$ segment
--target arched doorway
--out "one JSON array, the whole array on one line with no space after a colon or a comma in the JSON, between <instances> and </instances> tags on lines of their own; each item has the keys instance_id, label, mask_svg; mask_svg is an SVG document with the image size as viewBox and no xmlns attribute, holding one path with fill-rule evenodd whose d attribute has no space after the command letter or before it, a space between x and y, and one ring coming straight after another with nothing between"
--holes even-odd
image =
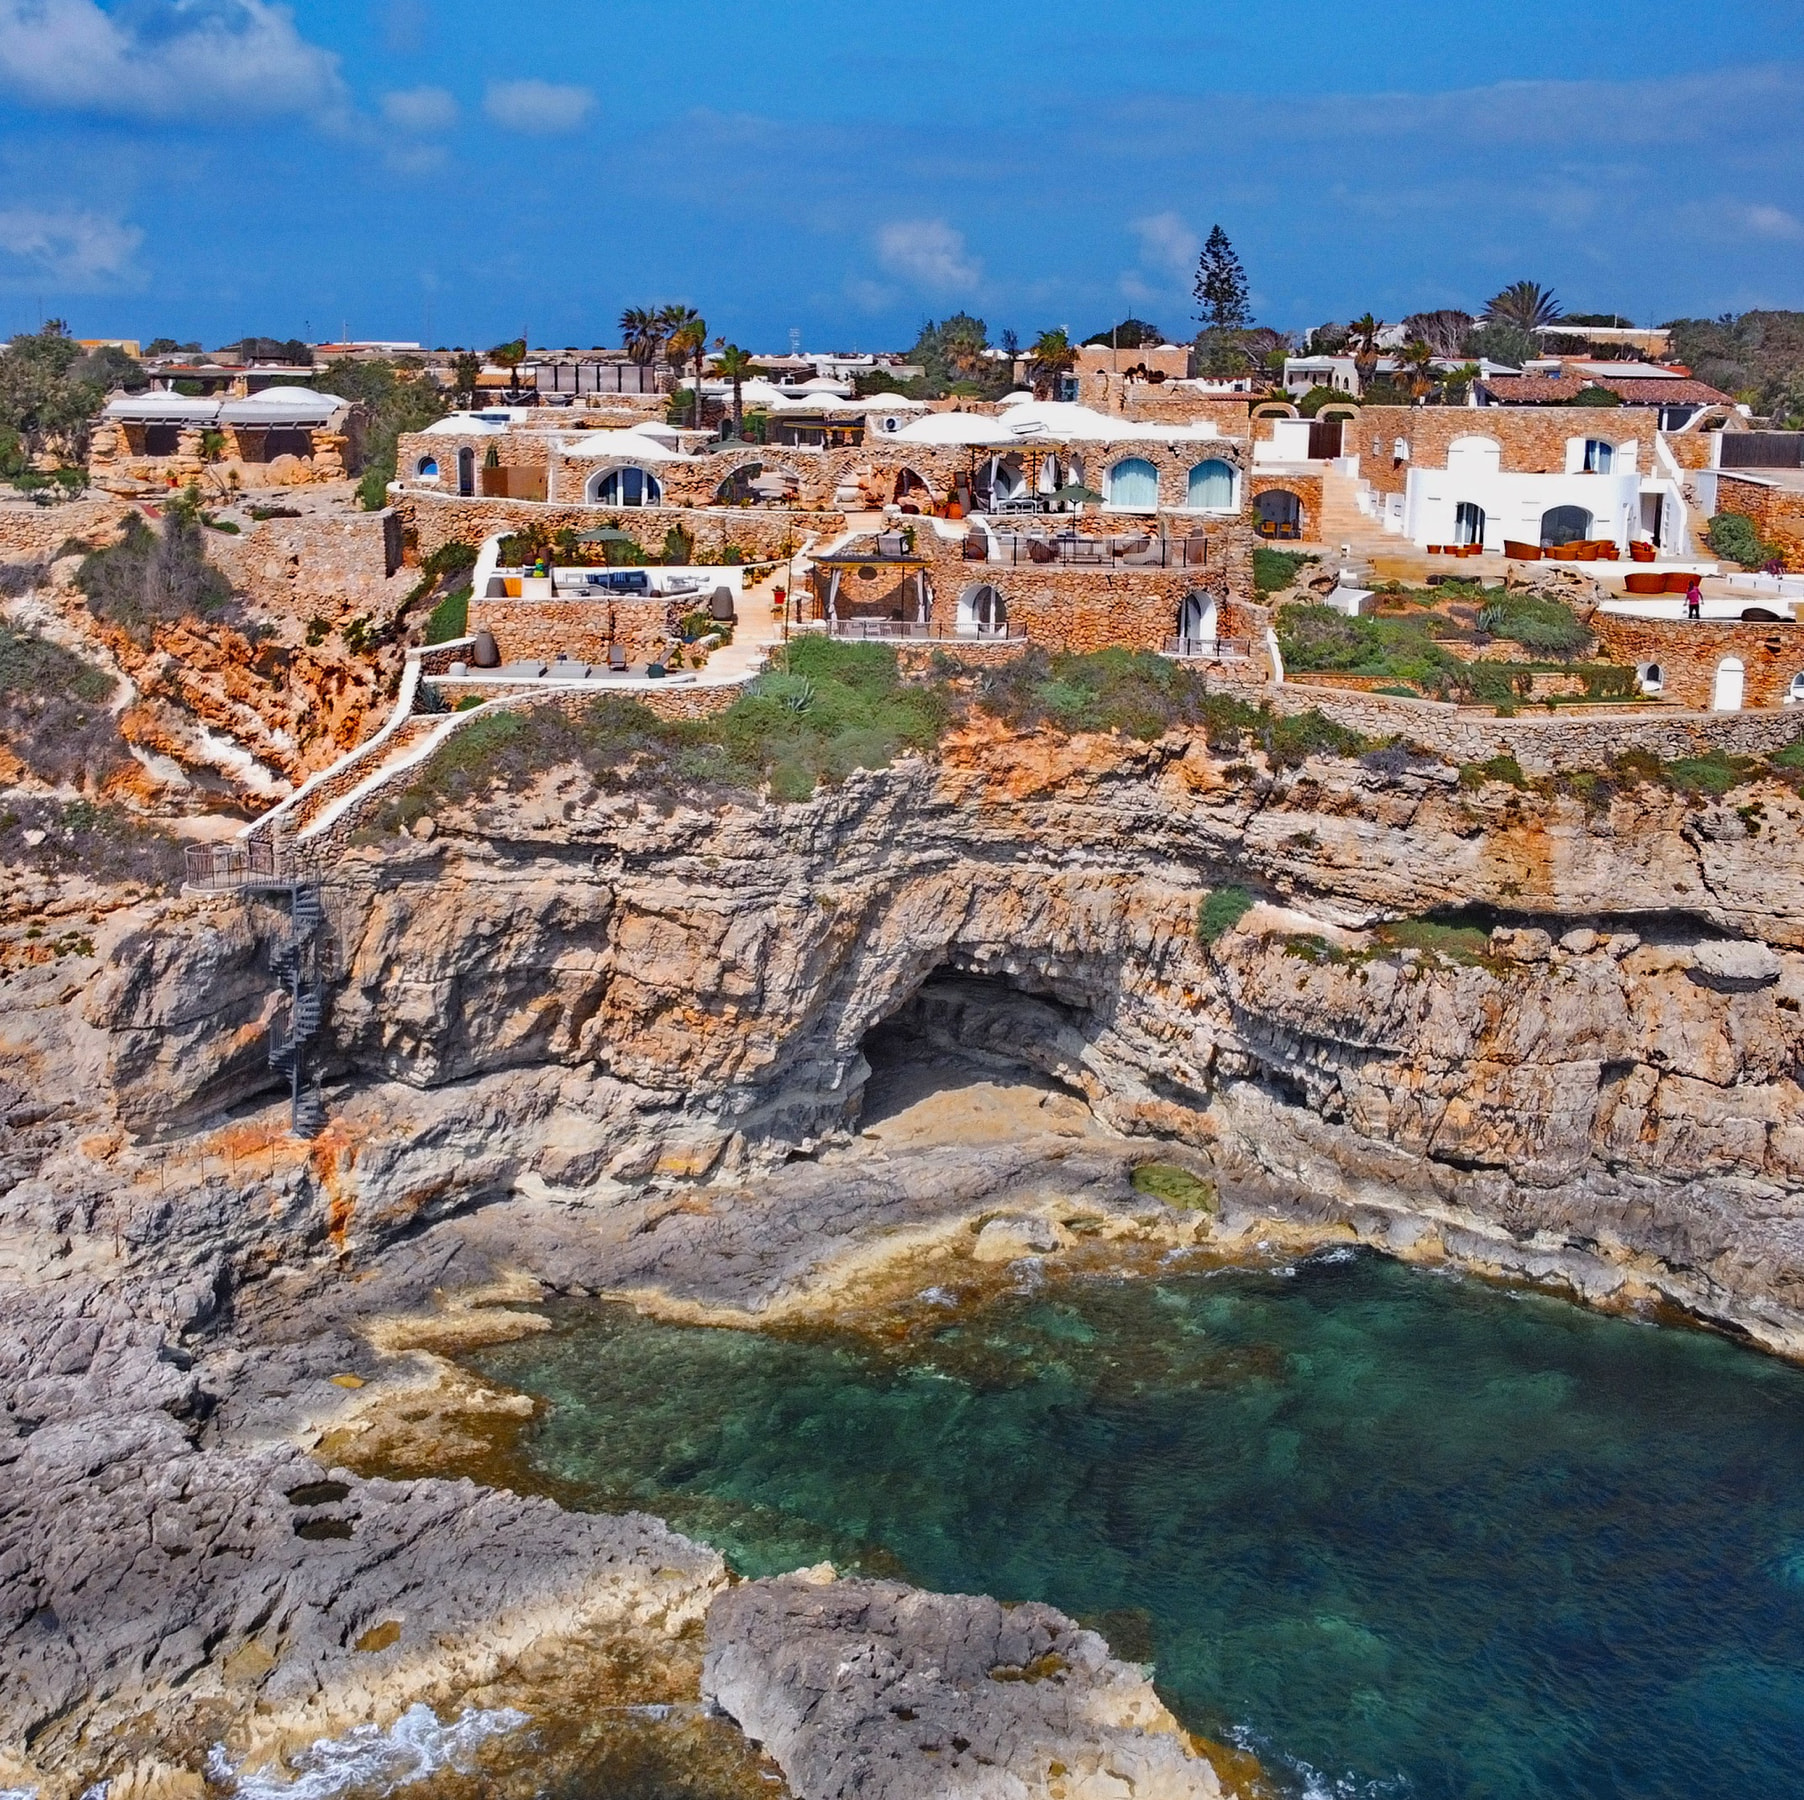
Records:
<instances>
[{"instance_id":1,"label":"arched doorway","mask_svg":"<svg viewBox=\"0 0 1804 1800\"><path fill-rule=\"evenodd\" d=\"M981 636L1006 634L1007 625L1006 604L1000 591L991 584L980 583L966 589L959 599L956 618L956 630L961 635Z\"/></svg>"},{"instance_id":2,"label":"arched doorway","mask_svg":"<svg viewBox=\"0 0 1804 1800\"><path fill-rule=\"evenodd\" d=\"M1483 508L1472 502L1461 502L1455 508L1455 543L1462 546L1483 544L1486 522L1486 516Z\"/></svg>"},{"instance_id":3,"label":"arched doorway","mask_svg":"<svg viewBox=\"0 0 1804 1800\"><path fill-rule=\"evenodd\" d=\"M762 462L753 461L738 466L717 488L715 497L718 504L730 506L752 505L758 497L751 484L764 472Z\"/></svg>"},{"instance_id":4,"label":"arched doorway","mask_svg":"<svg viewBox=\"0 0 1804 1800\"><path fill-rule=\"evenodd\" d=\"M1296 539L1301 536L1302 507L1299 498L1288 490L1270 489L1256 496L1254 503L1256 526L1260 535L1269 538Z\"/></svg>"},{"instance_id":5,"label":"arched doorway","mask_svg":"<svg viewBox=\"0 0 1804 1800\"><path fill-rule=\"evenodd\" d=\"M1589 537L1593 527L1593 515L1582 507L1568 505L1548 509L1542 516L1540 538L1543 547L1547 547L1583 541Z\"/></svg>"},{"instance_id":6,"label":"arched doorway","mask_svg":"<svg viewBox=\"0 0 1804 1800\"><path fill-rule=\"evenodd\" d=\"M1186 595L1180 604L1178 624L1179 654L1184 655L1214 653L1218 626L1218 604L1215 595L1197 590Z\"/></svg>"},{"instance_id":7,"label":"arched doorway","mask_svg":"<svg viewBox=\"0 0 1804 1800\"><path fill-rule=\"evenodd\" d=\"M469 497L474 494L475 482L475 458L473 449L467 445L459 449L457 457L458 481L458 494L462 497Z\"/></svg>"},{"instance_id":8,"label":"arched doorway","mask_svg":"<svg viewBox=\"0 0 1804 1800\"><path fill-rule=\"evenodd\" d=\"M905 467L898 471L893 490L893 501L907 509L918 511L933 504L933 492L928 483L913 469Z\"/></svg>"},{"instance_id":9,"label":"arched doorway","mask_svg":"<svg viewBox=\"0 0 1804 1800\"><path fill-rule=\"evenodd\" d=\"M1711 711L1738 712L1743 706L1745 672L1743 662L1737 657L1726 657L1719 662L1715 672L1711 705Z\"/></svg>"},{"instance_id":10,"label":"arched doorway","mask_svg":"<svg viewBox=\"0 0 1804 1800\"><path fill-rule=\"evenodd\" d=\"M1020 456L1015 453L999 456L990 456L978 469L975 479L975 495L980 509L989 510L1022 498L1026 490L1026 477Z\"/></svg>"}]
</instances>

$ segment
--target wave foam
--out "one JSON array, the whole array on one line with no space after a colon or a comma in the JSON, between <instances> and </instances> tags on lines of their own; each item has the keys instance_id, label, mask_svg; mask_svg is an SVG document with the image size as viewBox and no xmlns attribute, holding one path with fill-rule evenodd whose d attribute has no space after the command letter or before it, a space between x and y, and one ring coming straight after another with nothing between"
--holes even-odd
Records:
<instances>
[{"instance_id":1,"label":"wave foam","mask_svg":"<svg viewBox=\"0 0 1804 1800\"><path fill-rule=\"evenodd\" d=\"M220 1785L230 1783L239 1800L332 1800L354 1787L391 1791L448 1769L466 1773L477 1750L487 1739L513 1731L528 1721L525 1713L509 1708L482 1710L467 1707L455 1721L444 1725L424 1703L416 1703L386 1730L373 1724L356 1726L339 1738L322 1738L294 1757L292 1777L264 1771L241 1776L221 1745L215 1745L208 1758L207 1775Z\"/></svg>"}]
</instances>

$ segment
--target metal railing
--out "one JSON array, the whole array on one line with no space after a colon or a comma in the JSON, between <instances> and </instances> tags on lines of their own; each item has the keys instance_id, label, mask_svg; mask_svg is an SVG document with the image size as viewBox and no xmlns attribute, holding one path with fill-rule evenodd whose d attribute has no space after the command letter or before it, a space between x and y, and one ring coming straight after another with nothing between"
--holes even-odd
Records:
<instances>
[{"instance_id":1,"label":"metal railing","mask_svg":"<svg viewBox=\"0 0 1804 1800\"><path fill-rule=\"evenodd\" d=\"M284 872L280 845L271 837L185 846L185 882L189 886L217 892L253 885L280 885L290 879Z\"/></svg>"},{"instance_id":2,"label":"metal railing","mask_svg":"<svg viewBox=\"0 0 1804 1800\"><path fill-rule=\"evenodd\" d=\"M933 622L854 618L830 620L825 625L827 635L835 638L853 640L902 640L945 643L1026 640L1028 633L1024 627L1006 626L955 630L950 636L937 630Z\"/></svg>"},{"instance_id":3,"label":"metal railing","mask_svg":"<svg viewBox=\"0 0 1804 1800\"><path fill-rule=\"evenodd\" d=\"M1164 654L1182 659L1196 659L1214 661L1248 660L1251 652L1251 640L1215 637L1200 637L1180 636L1165 640L1162 649Z\"/></svg>"},{"instance_id":4,"label":"metal railing","mask_svg":"<svg viewBox=\"0 0 1804 1800\"><path fill-rule=\"evenodd\" d=\"M1202 568L1211 566L1209 539L1199 533L1183 538L1164 536L1098 538L1071 534L1052 536L995 532L980 539L975 533L965 539L964 560L991 564L1096 567L1101 568L1164 567Z\"/></svg>"}]
</instances>

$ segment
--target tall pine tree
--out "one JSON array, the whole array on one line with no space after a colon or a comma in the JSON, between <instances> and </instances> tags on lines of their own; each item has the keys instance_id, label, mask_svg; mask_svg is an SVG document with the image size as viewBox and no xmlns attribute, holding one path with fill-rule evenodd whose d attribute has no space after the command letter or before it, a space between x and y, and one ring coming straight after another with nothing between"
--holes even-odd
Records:
<instances>
[{"instance_id":1,"label":"tall pine tree","mask_svg":"<svg viewBox=\"0 0 1804 1800\"><path fill-rule=\"evenodd\" d=\"M1211 231L1200 256L1194 291L1200 310L1197 316L1210 330L1233 330L1245 327L1250 321L1248 282L1242 265L1222 227L1217 223Z\"/></svg>"}]
</instances>

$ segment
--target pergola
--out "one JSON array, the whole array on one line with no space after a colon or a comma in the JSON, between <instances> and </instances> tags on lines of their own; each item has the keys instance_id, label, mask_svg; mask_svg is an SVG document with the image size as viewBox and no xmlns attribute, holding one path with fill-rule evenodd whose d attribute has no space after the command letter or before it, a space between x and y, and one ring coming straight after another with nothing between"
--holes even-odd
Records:
<instances>
[{"instance_id":1,"label":"pergola","mask_svg":"<svg viewBox=\"0 0 1804 1800\"><path fill-rule=\"evenodd\" d=\"M817 597L830 624L838 619L837 607L843 579L849 572L856 579L875 580L881 572L890 571L901 576L905 585L910 576L914 577L917 618L923 621L929 616L930 596L926 575L931 560L913 552L885 545L880 553L837 553L813 559L813 575Z\"/></svg>"}]
</instances>

